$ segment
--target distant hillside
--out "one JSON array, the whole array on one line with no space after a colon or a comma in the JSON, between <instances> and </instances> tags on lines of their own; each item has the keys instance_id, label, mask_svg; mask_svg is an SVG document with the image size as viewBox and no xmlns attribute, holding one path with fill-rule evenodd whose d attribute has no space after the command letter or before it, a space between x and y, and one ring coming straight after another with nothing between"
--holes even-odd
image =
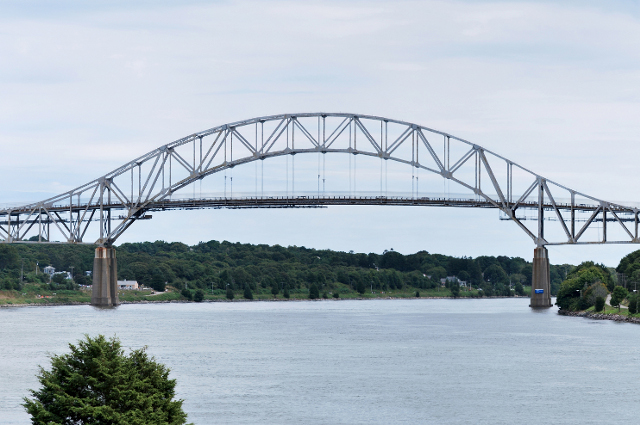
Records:
<instances>
[{"instance_id":1,"label":"distant hillside","mask_svg":"<svg viewBox=\"0 0 640 425\"><path fill-rule=\"evenodd\" d=\"M241 290L248 286L254 291L274 287L301 291L315 283L318 287L331 289L333 284L341 283L354 290L364 287L368 290L390 290L412 287L418 290L439 287L442 278L452 275L476 288L482 288L484 295L507 295L509 285L530 285L532 265L520 257L482 256L476 258L454 257L422 251L407 256L394 251L386 251L382 254L343 252L295 247L257 245L212 241L191 246L180 243L155 242L127 243L117 246L118 278L138 281L159 290L166 284L182 289L186 286L190 289L224 289ZM83 273L93 267L94 246L72 245L0 244L0 281L3 289L17 289L22 263L26 280L35 282L36 261L41 271L44 266L52 265L57 270L72 270L77 283L90 283ZM573 266L567 265L551 265L552 294L555 294L560 283Z\"/></svg>"}]
</instances>

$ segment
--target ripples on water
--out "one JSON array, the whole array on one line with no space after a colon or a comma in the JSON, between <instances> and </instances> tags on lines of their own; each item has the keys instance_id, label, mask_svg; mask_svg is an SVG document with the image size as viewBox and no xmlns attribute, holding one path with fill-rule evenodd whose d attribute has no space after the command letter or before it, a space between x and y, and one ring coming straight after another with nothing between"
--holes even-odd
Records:
<instances>
[{"instance_id":1,"label":"ripples on water","mask_svg":"<svg viewBox=\"0 0 640 425\"><path fill-rule=\"evenodd\" d=\"M28 424L30 419L19 404L29 388L37 388L37 364L48 366L47 353L59 354L68 351L67 344L79 340L84 333L117 335L125 347L136 348L147 345L151 354L170 367L190 421L199 424L223 423L228 424L491 424L538 423L589 424L611 420L636 424L637 389L640 381L638 362L640 326L559 316L555 310L531 311L527 299L485 299L477 300L402 300L124 305L110 311L81 306L0 309L1 330L0 419L1 424Z\"/></svg>"}]
</instances>

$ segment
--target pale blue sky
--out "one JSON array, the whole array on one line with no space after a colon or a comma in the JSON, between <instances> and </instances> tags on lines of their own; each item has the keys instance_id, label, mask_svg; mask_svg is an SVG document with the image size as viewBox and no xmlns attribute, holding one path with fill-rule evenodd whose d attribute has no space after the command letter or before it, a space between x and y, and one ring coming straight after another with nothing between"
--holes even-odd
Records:
<instances>
[{"instance_id":1,"label":"pale blue sky","mask_svg":"<svg viewBox=\"0 0 640 425\"><path fill-rule=\"evenodd\" d=\"M304 111L344 111L400 118L452 133L501 154L553 180L598 197L620 201L640 202L637 155L640 151L640 16L638 2L596 2L368 1L300 2L284 1L154 2L7 1L0 3L0 145L0 203L38 200L84 183L160 145L205 128L255 116ZM378 252L391 247L407 254L421 249L453 255L506 255L531 257L533 244L514 224L497 220L498 212L377 207L298 211L210 211L156 214L150 222L136 224L121 240L179 240L190 243L211 239ZM635 246L552 247L552 262L579 262L590 258L613 266Z\"/></svg>"}]
</instances>

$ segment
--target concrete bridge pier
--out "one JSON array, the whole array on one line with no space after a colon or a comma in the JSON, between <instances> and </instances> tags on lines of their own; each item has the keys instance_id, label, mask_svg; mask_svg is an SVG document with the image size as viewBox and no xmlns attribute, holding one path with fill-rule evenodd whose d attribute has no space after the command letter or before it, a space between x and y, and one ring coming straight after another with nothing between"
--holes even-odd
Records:
<instances>
[{"instance_id":1,"label":"concrete bridge pier","mask_svg":"<svg viewBox=\"0 0 640 425\"><path fill-rule=\"evenodd\" d=\"M552 306L550 291L550 267L548 254L548 250L543 246L539 246L534 249L534 253L532 273L532 286L530 307L535 308L547 308Z\"/></svg>"},{"instance_id":2,"label":"concrete bridge pier","mask_svg":"<svg viewBox=\"0 0 640 425\"><path fill-rule=\"evenodd\" d=\"M117 265L115 248L111 247L96 247L93 269L93 279L91 305L99 307L111 307L119 305L117 286Z\"/></svg>"}]
</instances>

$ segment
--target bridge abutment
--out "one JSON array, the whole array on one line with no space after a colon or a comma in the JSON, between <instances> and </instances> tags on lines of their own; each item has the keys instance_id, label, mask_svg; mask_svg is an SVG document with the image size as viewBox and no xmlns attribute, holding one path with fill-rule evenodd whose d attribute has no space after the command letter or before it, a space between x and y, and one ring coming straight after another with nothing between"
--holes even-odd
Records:
<instances>
[{"instance_id":1,"label":"bridge abutment","mask_svg":"<svg viewBox=\"0 0 640 425\"><path fill-rule=\"evenodd\" d=\"M117 306L119 303L117 287L117 265L115 248L111 247L97 247L95 253L93 271L93 279L91 305L101 307L108 307Z\"/></svg>"},{"instance_id":2,"label":"bridge abutment","mask_svg":"<svg viewBox=\"0 0 640 425\"><path fill-rule=\"evenodd\" d=\"M532 286L530 307L535 308L545 308L552 307L550 291L550 266L547 247L538 247L534 249L534 254L532 272Z\"/></svg>"}]
</instances>

